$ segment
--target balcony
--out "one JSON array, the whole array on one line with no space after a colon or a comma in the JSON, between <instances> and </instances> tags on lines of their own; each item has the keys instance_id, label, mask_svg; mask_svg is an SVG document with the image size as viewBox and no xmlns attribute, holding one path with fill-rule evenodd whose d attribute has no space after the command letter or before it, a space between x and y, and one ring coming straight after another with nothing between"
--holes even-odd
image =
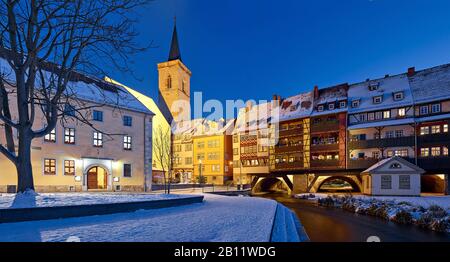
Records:
<instances>
[{"instance_id":1,"label":"balcony","mask_svg":"<svg viewBox=\"0 0 450 262\"><path fill-rule=\"evenodd\" d=\"M279 136L280 138L283 137L300 136L303 135L303 128L293 128L295 129L280 130L279 132Z\"/></svg>"},{"instance_id":2,"label":"balcony","mask_svg":"<svg viewBox=\"0 0 450 262\"><path fill-rule=\"evenodd\" d=\"M418 143L419 145L427 143L450 143L450 134L448 133L440 133L438 134L432 134L420 136L419 134L418 139Z\"/></svg>"},{"instance_id":3,"label":"balcony","mask_svg":"<svg viewBox=\"0 0 450 262\"><path fill-rule=\"evenodd\" d=\"M311 160L311 168L329 168L333 167L336 168L340 168L339 164L339 160L335 159L331 160Z\"/></svg>"},{"instance_id":4,"label":"balcony","mask_svg":"<svg viewBox=\"0 0 450 262\"><path fill-rule=\"evenodd\" d=\"M348 162L348 169L360 169L364 170L368 168L377 163L381 159L370 158L366 158L368 159L349 159Z\"/></svg>"},{"instance_id":5,"label":"balcony","mask_svg":"<svg viewBox=\"0 0 450 262\"><path fill-rule=\"evenodd\" d=\"M283 163L277 163L275 164L275 168L276 170L293 169L303 169L304 167L303 162L296 162L288 163L290 162L287 162Z\"/></svg>"},{"instance_id":6,"label":"balcony","mask_svg":"<svg viewBox=\"0 0 450 262\"><path fill-rule=\"evenodd\" d=\"M337 121L324 121L326 122L321 122L316 124L312 124L311 127L311 133L331 132L334 131L339 132L339 122Z\"/></svg>"},{"instance_id":7,"label":"balcony","mask_svg":"<svg viewBox=\"0 0 450 262\"><path fill-rule=\"evenodd\" d=\"M332 151L339 151L339 144L337 143L333 144L323 144L311 145L311 151L317 152Z\"/></svg>"},{"instance_id":8,"label":"balcony","mask_svg":"<svg viewBox=\"0 0 450 262\"><path fill-rule=\"evenodd\" d=\"M379 148L409 146L414 146L415 142L414 140L414 136L408 136L408 137L386 138L380 139L366 140L354 141L350 141L348 145L350 150L351 149L355 149L374 148Z\"/></svg>"},{"instance_id":9,"label":"balcony","mask_svg":"<svg viewBox=\"0 0 450 262\"><path fill-rule=\"evenodd\" d=\"M275 149L275 153L284 153L295 152L299 152L303 151L303 145L296 145L294 146L276 146Z\"/></svg>"},{"instance_id":10,"label":"balcony","mask_svg":"<svg viewBox=\"0 0 450 262\"><path fill-rule=\"evenodd\" d=\"M439 173L445 173L449 172L450 168L450 157L448 156L441 156L439 157L419 157L418 160L418 166L426 170L427 171L431 171ZM414 163L414 158L410 160Z\"/></svg>"}]
</instances>

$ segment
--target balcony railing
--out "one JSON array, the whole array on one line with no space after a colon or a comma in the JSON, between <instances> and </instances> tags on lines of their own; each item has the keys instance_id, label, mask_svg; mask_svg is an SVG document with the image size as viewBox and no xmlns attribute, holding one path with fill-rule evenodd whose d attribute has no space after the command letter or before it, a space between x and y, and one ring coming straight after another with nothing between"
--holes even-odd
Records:
<instances>
[{"instance_id":1,"label":"balcony railing","mask_svg":"<svg viewBox=\"0 0 450 262\"><path fill-rule=\"evenodd\" d=\"M294 162L276 163L275 165L275 169L279 170L284 169L303 169L304 167L304 166L303 162L299 161L298 162Z\"/></svg>"},{"instance_id":2,"label":"balcony railing","mask_svg":"<svg viewBox=\"0 0 450 262\"><path fill-rule=\"evenodd\" d=\"M324 121L326 122L322 122L314 124L311 125L311 133L324 132L336 131L337 133L339 130L339 122L337 121Z\"/></svg>"},{"instance_id":3,"label":"balcony railing","mask_svg":"<svg viewBox=\"0 0 450 262\"><path fill-rule=\"evenodd\" d=\"M414 146L415 142L414 140L414 136L409 136L405 137L387 138L380 139L366 140L354 141L350 141L348 147L349 145L349 149L354 149L375 148L384 148L388 147L405 146Z\"/></svg>"},{"instance_id":4,"label":"balcony railing","mask_svg":"<svg viewBox=\"0 0 450 262\"><path fill-rule=\"evenodd\" d=\"M366 158L368 159L349 159L348 162L348 169L366 169L372 166L377 163L381 159L370 158Z\"/></svg>"},{"instance_id":5,"label":"balcony railing","mask_svg":"<svg viewBox=\"0 0 450 262\"><path fill-rule=\"evenodd\" d=\"M440 172L444 173L449 171L448 170L450 170L450 157L448 156L440 156L438 157L419 157L418 160L418 166L428 171L433 171ZM410 160L414 161L414 158Z\"/></svg>"},{"instance_id":6,"label":"balcony railing","mask_svg":"<svg viewBox=\"0 0 450 262\"><path fill-rule=\"evenodd\" d=\"M303 145L297 145L293 146L276 146L275 149L275 153L279 153L296 152L303 151Z\"/></svg>"},{"instance_id":7,"label":"balcony railing","mask_svg":"<svg viewBox=\"0 0 450 262\"><path fill-rule=\"evenodd\" d=\"M339 149L339 144L337 143L333 144L315 144L317 145L312 144L311 147L311 151L316 151L314 152L321 151L338 151Z\"/></svg>"},{"instance_id":8,"label":"balcony railing","mask_svg":"<svg viewBox=\"0 0 450 262\"><path fill-rule=\"evenodd\" d=\"M339 160L335 159L331 160L311 160L311 167L314 168L325 168L334 167L339 168Z\"/></svg>"},{"instance_id":9,"label":"balcony railing","mask_svg":"<svg viewBox=\"0 0 450 262\"><path fill-rule=\"evenodd\" d=\"M299 136L303 135L303 128L293 128L295 129L279 130L279 137L284 137Z\"/></svg>"},{"instance_id":10,"label":"balcony railing","mask_svg":"<svg viewBox=\"0 0 450 262\"><path fill-rule=\"evenodd\" d=\"M418 137L418 142L420 146L420 144L429 143L450 143L450 134L448 133L437 133L439 134L420 135Z\"/></svg>"}]
</instances>

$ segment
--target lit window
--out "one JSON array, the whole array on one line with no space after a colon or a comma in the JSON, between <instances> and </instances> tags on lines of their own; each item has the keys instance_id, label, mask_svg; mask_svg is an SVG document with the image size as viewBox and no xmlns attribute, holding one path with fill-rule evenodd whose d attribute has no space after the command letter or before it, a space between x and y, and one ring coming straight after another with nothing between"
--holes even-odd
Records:
<instances>
[{"instance_id":1,"label":"lit window","mask_svg":"<svg viewBox=\"0 0 450 262\"><path fill-rule=\"evenodd\" d=\"M394 151L392 150L388 150L387 152L387 156L390 157L394 156Z\"/></svg>"},{"instance_id":2,"label":"lit window","mask_svg":"<svg viewBox=\"0 0 450 262\"><path fill-rule=\"evenodd\" d=\"M390 111L383 111L383 118L386 119L390 118Z\"/></svg>"},{"instance_id":3,"label":"lit window","mask_svg":"<svg viewBox=\"0 0 450 262\"><path fill-rule=\"evenodd\" d=\"M96 147L102 147L103 145L103 134L99 132L94 132L93 135L93 145Z\"/></svg>"},{"instance_id":4,"label":"lit window","mask_svg":"<svg viewBox=\"0 0 450 262\"><path fill-rule=\"evenodd\" d=\"M44 136L44 141L47 142L56 142L56 129L53 129L50 133Z\"/></svg>"},{"instance_id":5,"label":"lit window","mask_svg":"<svg viewBox=\"0 0 450 262\"><path fill-rule=\"evenodd\" d=\"M420 127L420 135L428 135L430 133L429 128L429 126L422 126L424 127Z\"/></svg>"},{"instance_id":6,"label":"lit window","mask_svg":"<svg viewBox=\"0 0 450 262\"><path fill-rule=\"evenodd\" d=\"M447 156L449 155L449 151L448 147L444 146L442 149L442 155Z\"/></svg>"},{"instance_id":7,"label":"lit window","mask_svg":"<svg viewBox=\"0 0 450 262\"><path fill-rule=\"evenodd\" d=\"M373 102L374 104L378 104L382 103L382 96L376 96L374 97L373 98Z\"/></svg>"},{"instance_id":8,"label":"lit window","mask_svg":"<svg viewBox=\"0 0 450 262\"><path fill-rule=\"evenodd\" d=\"M431 112L433 113L437 113L441 112L441 105L439 104L433 104L431 107Z\"/></svg>"},{"instance_id":9,"label":"lit window","mask_svg":"<svg viewBox=\"0 0 450 262\"><path fill-rule=\"evenodd\" d=\"M132 125L132 117L130 116L123 116L123 124L124 126L128 126L131 127Z\"/></svg>"},{"instance_id":10,"label":"lit window","mask_svg":"<svg viewBox=\"0 0 450 262\"><path fill-rule=\"evenodd\" d=\"M398 92L394 93L394 100L396 101L403 100L404 96L404 93L402 92Z\"/></svg>"},{"instance_id":11,"label":"lit window","mask_svg":"<svg viewBox=\"0 0 450 262\"><path fill-rule=\"evenodd\" d=\"M408 150L406 149L402 149L398 150L395 150L394 153L395 156L406 157L408 157Z\"/></svg>"},{"instance_id":12,"label":"lit window","mask_svg":"<svg viewBox=\"0 0 450 262\"><path fill-rule=\"evenodd\" d=\"M75 174L75 160L64 160L64 175L69 176L74 176Z\"/></svg>"},{"instance_id":13,"label":"lit window","mask_svg":"<svg viewBox=\"0 0 450 262\"><path fill-rule=\"evenodd\" d=\"M429 155L429 148L421 148L420 151L420 155L423 157L428 157Z\"/></svg>"},{"instance_id":14,"label":"lit window","mask_svg":"<svg viewBox=\"0 0 450 262\"><path fill-rule=\"evenodd\" d=\"M395 136L398 137L403 137L404 135L404 131L402 130L396 130L395 132Z\"/></svg>"},{"instance_id":15,"label":"lit window","mask_svg":"<svg viewBox=\"0 0 450 262\"><path fill-rule=\"evenodd\" d=\"M406 109L404 108L399 108L398 111L398 116L400 117L404 117L406 114Z\"/></svg>"},{"instance_id":16,"label":"lit window","mask_svg":"<svg viewBox=\"0 0 450 262\"><path fill-rule=\"evenodd\" d=\"M94 110L93 113L93 120L96 121L103 122L103 112L101 111Z\"/></svg>"},{"instance_id":17,"label":"lit window","mask_svg":"<svg viewBox=\"0 0 450 262\"><path fill-rule=\"evenodd\" d=\"M334 103L330 103L328 106L329 111L330 110L334 110L335 108L335 104Z\"/></svg>"},{"instance_id":18,"label":"lit window","mask_svg":"<svg viewBox=\"0 0 450 262\"><path fill-rule=\"evenodd\" d=\"M431 150L431 155L434 156L440 156L441 154L441 152L440 147L432 147Z\"/></svg>"},{"instance_id":19,"label":"lit window","mask_svg":"<svg viewBox=\"0 0 450 262\"><path fill-rule=\"evenodd\" d=\"M56 175L56 159L44 159L44 175Z\"/></svg>"},{"instance_id":20,"label":"lit window","mask_svg":"<svg viewBox=\"0 0 450 262\"><path fill-rule=\"evenodd\" d=\"M132 150L132 137L130 136L124 136L123 141L123 148L126 150Z\"/></svg>"},{"instance_id":21,"label":"lit window","mask_svg":"<svg viewBox=\"0 0 450 262\"><path fill-rule=\"evenodd\" d=\"M429 109L427 104L426 106L425 104L425 106L420 106L420 115L424 115L428 114Z\"/></svg>"},{"instance_id":22,"label":"lit window","mask_svg":"<svg viewBox=\"0 0 450 262\"><path fill-rule=\"evenodd\" d=\"M444 124L443 127L443 132L446 133L448 132L448 124Z\"/></svg>"},{"instance_id":23,"label":"lit window","mask_svg":"<svg viewBox=\"0 0 450 262\"><path fill-rule=\"evenodd\" d=\"M431 133L434 134L440 133L440 125L435 125L431 126Z\"/></svg>"},{"instance_id":24,"label":"lit window","mask_svg":"<svg viewBox=\"0 0 450 262\"><path fill-rule=\"evenodd\" d=\"M131 164L124 164L123 167L123 177L131 177L132 175L132 168Z\"/></svg>"},{"instance_id":25,"label":"lit window","mask_svg":"<svg viewBox=\"0 0 450 262\"><path fill-rule=\"evenodd\" d=\"M319 105L317 108L318 113L319 112L322 112L324 110L324 106L323 105Z\"/></svg>"},{"instance_id":26,"label":"lit window","mask_svg":"<svg viewBox=\"0 0 450 262\"><path fill-rule=\"evenodd\" d=\"M211 168L212 172L220 172L220 165L212 165L212 170Z\"/></svg>"},{"instance_id":27,"label":"lit window","mask_svg":"<svg viewBox=\"0 0 450 262\"><path fill-rule=\"evenodd\" d=\"M75 144L75 129L73 128L65 128L64 131L64 143L67 144Z\"/></svg>"}]
</instances>

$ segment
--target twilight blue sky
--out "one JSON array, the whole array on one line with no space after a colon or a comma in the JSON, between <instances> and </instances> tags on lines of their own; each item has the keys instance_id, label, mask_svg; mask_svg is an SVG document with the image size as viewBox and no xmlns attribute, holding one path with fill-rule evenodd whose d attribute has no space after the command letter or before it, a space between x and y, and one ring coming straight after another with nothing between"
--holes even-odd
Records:
<instances>
[{"instance_id":1,"label":"twilight blue sky","mask_svg":"<svg viewBox=\"0 0 450 262\"><path fill-rule=\"evenodd\" d=\"M146 44L152 41L156 47L133 58L135 74L141 80L116 72L112 72L112 77L156 99L157 95L157 63L167 60L173 24L173 16L177 15L177 24L183 61L192 70L191 91L202 91L205 99L218 99L223 101L227 99L270 99L275 92L284 98L310 89L315 85L324 87L347 82L351 83L381 76L405 72L410 65L420 69L450 62L450 1L446 0L237 0L157 0L145 10L140 10L140 22L137 28L141 34L139 41Z\"/></svg>"}]
</instances>

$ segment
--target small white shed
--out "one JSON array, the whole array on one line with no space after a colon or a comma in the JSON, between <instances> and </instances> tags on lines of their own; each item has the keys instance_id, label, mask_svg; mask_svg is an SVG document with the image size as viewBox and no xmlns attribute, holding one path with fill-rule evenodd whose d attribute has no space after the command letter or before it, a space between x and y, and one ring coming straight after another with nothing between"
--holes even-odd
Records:
<instances>
[{"instance_id":1,"label":"small white shed","mask_svg":"<svg viewBox=\"0 0 450 262\"><path fill-rule=\"evenodd\" d=\"M362 181L362 193L368 195L393 196L419 196L421 192L421 174L425 173L425 170L417 166L398 156L395 156L390 158L384 159L367 169L361 173Z\"/></svg>"}]
</instances>

